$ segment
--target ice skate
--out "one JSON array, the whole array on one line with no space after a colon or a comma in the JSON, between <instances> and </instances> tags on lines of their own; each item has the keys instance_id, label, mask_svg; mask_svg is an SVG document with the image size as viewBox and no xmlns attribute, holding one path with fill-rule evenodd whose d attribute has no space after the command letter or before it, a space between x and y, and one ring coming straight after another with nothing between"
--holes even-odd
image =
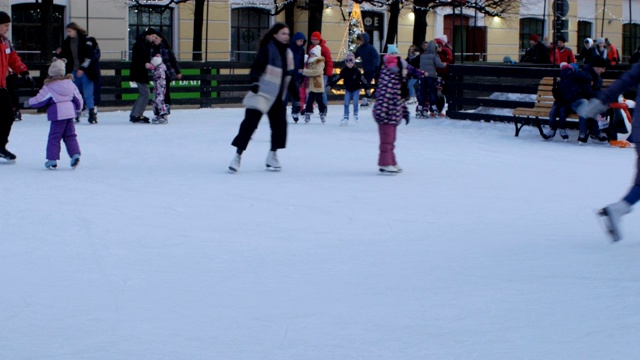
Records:
<instances>
[{"instance_id":1,"label":"ice skate","mask_svg":"<svg viewBox=\"0 0 640 360\"><path fill-rule=\"evenodd\" d=\"M325 124L326 120L326 113L321 113L320 115L321 123L324 124Z\"/></svg>"},{"instance_id":2,"label":"ice skate","mask_svg":"<svg viewBox=\"0 0 640 360\"><path fill-rule=\"evenodd\" d=\"M292 114L292 116L294 123L297 123L299 120L299 115L297 114Z\"/></svg>"},{"instance_id":3,"label":"ice skate","mask_svg":"<svg viewBox=\"0 0 640 360\"><path fill-rule=\"evenodd\" d=\"M304 118L305 124L308 124L310 122L311 118L310 119L310 114L306 113L305 116L305 120Z\"/></svg>"},{"instance_id":4,"label":"ice skate","mask_svg":"<svg viewBox=\"0 0 640 360\"><path fill-rule=\"evenodd\" d=\"M164 124L168 124L168 117L165 113L165 115L161 115L157 117L152 120L152 124L158 124L162 125Z\"/></svg>"},{"instance_id":5,"label":"ice skate","mask_svg":"<svg viewBox=\"0 0 640 360\"><path fill-rule=\"evenodd\" d=\"M280 171L281 167L279 162L275 151L270 151L266 160L266 166L267 170L276 171Z\"/></svg>"},{"instance_id":6,"label":"ice skate","mask_svg":"<svg viewBox=\"0 0 640 360\"><path fill-rule=\"evenodd\" d=\"M6 163L10 163L11 164L15 163L16 157L16 155L5 149L0 149L0 158L4 159Z\"/></svg>"},{"instance_id":7,"label":"ice skate","mask_svg":"<svg viewBox=\"0 0 640 360\"><path fill-rule=\"evenodd\" d=\"M380 166L379 169L380 174L387 175L395 175L400 173L402 171L400 171L394 166Z\"/></svg>"},{"instance_id":8,"label":"ice skate","mask_svg":"<svg viewBox=\"0 0 640 360\"><path fill-rule=\"evenodd\" d=\"M44 165L46 169L55 170L57 167L57 161L55 160L47 160Z\"/></svg>"},{"instance_id":9,"label":"ice skate","mask_svg":"<svg viewBox=\"0 0 640 360\"><path fill-rule=\"evenodd\" d=\"M566 142L569 138L569 136L565 129L560 129L559 132L561 138Z\"/></svg>"},{"instance_id":10,"label":"ice skate","mask_svg":"<svg viewBox=\"0 0 640 360\"><path fill-rule=\"evenodd\" d=\"M228 168L229 172L231 173L235 173L239 170L241 162L241 155L239 154L235 154Z\"/></svg>"},{"instance_id":11,"label":"ice skate","mask_svg":"<svg viewBox=\"0 0 640 360\"><path fill-rule=\"evenodd\" d=\"M74 154L76 155L73 155L70 161L70 165L72 169L76 169L80 162L80 155L78 154Z\"/></svg>"},{"instance_id":12,"label":"ice skate","mask_svg":"<svg viewBox=\"0 0 640 360\"><path fill-rule=\"evenodd\" d=\"M89 110L88 121L91 124L95 124L98 122L97 119L97 114L96 110L92 108L92 109Z\"/></svg>"},{"instance_id":13,"label":"ice skate","mask_svg":"<svg viewBox=\"0 0 640 360\"><path fill-rule=\"evenodd\" d=\"M621 200L602 209L598 213L602 218L604 222L606 228L613 242L618 241L622 239L620 226L622 217L630 212L631 208L629 204L625 201Z\"/></svg>"},{"instance_id":14,"label":"ice skate","mask_svg":"<svg viewBox=\"0 0 640 360\"><path fill-rule=\"evenodd\" d=\"M549 129L543 134L543 138L546 140L551 140L556 134L556 130L554 129Z\"/></svg>"},{"instance_id":15,"label":"ice skate","mask_svg":"<svg viewBox=\"0 0 640 360\"><path fill-rule=\"evenodd\" d=\"M345 117L341 120L340 125L341 126L347 126L348 124L348 117Z\"/></svg>"}]
</instances>

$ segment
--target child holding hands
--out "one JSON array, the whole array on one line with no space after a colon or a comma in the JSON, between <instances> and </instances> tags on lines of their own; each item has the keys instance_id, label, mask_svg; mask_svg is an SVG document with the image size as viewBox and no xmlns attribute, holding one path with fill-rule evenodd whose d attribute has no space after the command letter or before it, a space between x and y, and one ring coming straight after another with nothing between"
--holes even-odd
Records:
<instances>
[{"instance_id":1,"label":"child holding hands","mask_svg":"<svg viewBox=\"0 0 640 360\"><path fill-rule=\"evenodd\" d=\"M353 53L349 52L345 59L345 67L342 68L339 75L337 76L330 82L329 87L333 86L341 79L343 79L345 91L344 100L344 115L340 125L344 126L348 125L350 112L349 110L350 102L353 101L354 119L358 123L359 99L360 92L363 87L368 88L368 84L363 79L361 71L355 66L355 57Z\"/></svg>"},{"instance_id":2,"label":"child holding hands","mask_svg":"<svg viewBox=\"0 0 640 360\"><path fill-rule=\"evenodd\" d=\"M39 108L46 107L48 120L50 121L50 128L46 152L47 156L45 167L52 170L57 168L57 162L60 158L61 147L60 142L64 141L68 154L71 158L70 164L72 168L76 168L80 161L80 150L75 129L74 122L77 112L81 111L83 104L82 96L74 83L72 74L65 75L66 71L66 65L64 59L54 60L47 71L49 76L44 82L44 86L35 97L29 99L24 103L25 107Z\"/></svg>"},{"instance_id":3,"label":"child holding hands","mask_svg":"<svg viewBox=\"0 0 640 360\"><path fill-rule=\"evenodd\" d=\"M167 70L166 65L163 64L161 55L159 54L150 59L152 61L144 66L152 71L153 75L154 86L153 91L154 92L153 107L155 116L152 120L152 124L168 124L168 107L165 102L166 88L167 90L166 76Z\"/></svg>"}]
</instances>

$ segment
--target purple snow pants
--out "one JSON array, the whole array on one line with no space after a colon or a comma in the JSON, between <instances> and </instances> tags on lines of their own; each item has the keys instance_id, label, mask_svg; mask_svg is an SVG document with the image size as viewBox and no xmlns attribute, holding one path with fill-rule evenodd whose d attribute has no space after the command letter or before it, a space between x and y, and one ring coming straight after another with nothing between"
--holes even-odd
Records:
<instances>
[{"instance_id":1,"label":"purple snow pants","mask_svg":"<svg viewBox=\"0 0 640 360\"><path fill-rule=\"evenodd\" d=\"M391 124L378 124L380 138L380 142L379 151L380 149L378 164L380 166L393 166L397 165L397 164L394 152L396 136L397 125Z\"/></svg>"},{"instance_id":2,"label":"purple snow pants","mask_svg":"<svg viewBox=\"0 0 640 360\"><path fill-rule=\"evenodd\" d=\"M60 141L63 140L65 144L68 154L71 157L76 154L81 155L73 119L69 119L67 120L60 120L50 121L50 130L48 138L47 148L46 150L47 160L59 160L60 156L61 146Z\"/></svg>"}]
</instances>

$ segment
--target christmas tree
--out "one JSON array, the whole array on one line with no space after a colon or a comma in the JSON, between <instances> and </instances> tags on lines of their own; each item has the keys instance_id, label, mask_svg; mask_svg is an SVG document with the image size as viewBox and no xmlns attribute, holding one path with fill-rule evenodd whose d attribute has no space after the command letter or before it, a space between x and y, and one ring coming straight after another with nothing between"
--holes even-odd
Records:
<instances>
[{"instance_id":1,"label":"christmas tree","mask_svg":"<svg viewBox=\"0 0 640 360\"><path fill-rule=\"evenodd\" d=\"M350 15L347 31L345 33L340 50L339 55L338 53L337 61L344 59L349 52L354 52L358 45L356 41L358 35L365 32L364 31L362 16L360 9L360 5L357 3L353 3L353 8Z\"/></svg>"}]
</instances>

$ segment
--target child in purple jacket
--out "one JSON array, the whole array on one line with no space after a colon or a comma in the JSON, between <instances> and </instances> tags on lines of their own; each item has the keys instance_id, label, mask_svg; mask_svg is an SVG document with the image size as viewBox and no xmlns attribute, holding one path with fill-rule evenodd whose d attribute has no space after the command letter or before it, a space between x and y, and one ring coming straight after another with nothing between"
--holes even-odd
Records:
<instances>
[{"instance_id":1,"label":"child in purple jacket","mask_svg":"<svg viewBox=\"0 0 640 360\"><path fill-rule=\"evenodd\" d=\"M60 140L64 141L68 153L71 158L71 167L76 169L80 160L80 150L75 129L74 122L77 112L81 110L83 105L82 96L73 81L73 74L65 75L65 60L54 60L48 71L49 76L44 82L44 86L35 97L29 99L24 103L25 107L39 108L46 107L48 120L50 121L50 128L47 146L47 160L45 167L52 170L57 168L57 162L60 158L61 145Z\"/></svg>"}]
</instances>

